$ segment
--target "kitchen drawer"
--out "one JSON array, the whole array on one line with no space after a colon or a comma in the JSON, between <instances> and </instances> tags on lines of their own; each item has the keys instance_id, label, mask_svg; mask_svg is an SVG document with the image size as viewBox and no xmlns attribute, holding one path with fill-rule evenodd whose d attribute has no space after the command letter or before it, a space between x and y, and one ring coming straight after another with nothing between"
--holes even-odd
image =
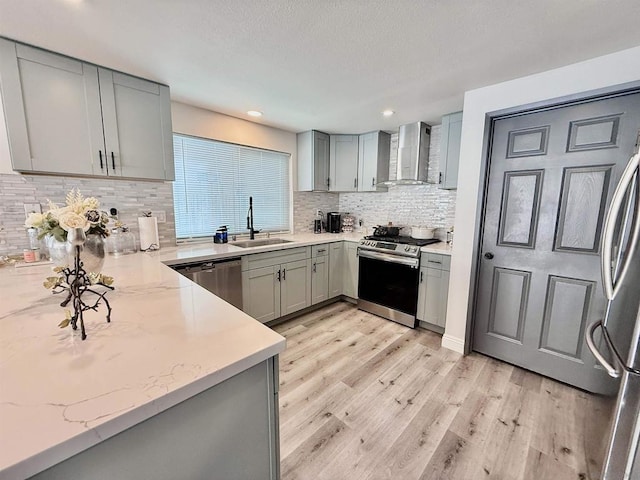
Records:
<instances>
[{"instance_id":1,"label":"kitchen drawer","mask_svg":"<svg viewBox=\"0 0 640 480\"><path fill-rule=\"evenodd\" d=\"M243 271L272 266L284 263L308 259L311 257L311 247L297 247L285 249L242 256L242 269Z\"/></svg>"},{"instance_id":2,"label":"kitchen drawer","mask_svg":"<svg viewBox=\"0 0 640 480\"><path fill-rule=\"evenodd\" d=\"M328 256L329 248L330 248L329 244L323 244L319 245L313 245L312 248L312 258L322 257L324 256Z\"/></svg>"},{"instance_id":3,"label":"kitchen drawer","mask_svg":"<svg viewBox=\"0 0 640 480\"><path fill-rule=\"evenodd\" d=\"M426 267L449 271L451 259L450 255L437 254L431 253L421 253L421 266Z\"/></svg>"}]
</instances>

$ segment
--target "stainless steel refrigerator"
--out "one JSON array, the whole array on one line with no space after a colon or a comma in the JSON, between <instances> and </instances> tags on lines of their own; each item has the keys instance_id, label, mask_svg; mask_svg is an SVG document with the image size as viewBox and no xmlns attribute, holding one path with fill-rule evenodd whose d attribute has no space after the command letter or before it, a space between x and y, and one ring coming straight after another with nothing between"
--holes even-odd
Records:
<instances>
[{"instance_id":1,"label":"stainless steel refrigerator","mask_svg":"<svg viewBox=\"0 0 640 480\"><path fill-rule=\"evenodd\" d=\"M603 465L602 480L640 480L640 346L640 249L638 243L640 235L640 181L639 174L640 154L636 153L630 160L614 193L604 226L601 251L603 288L608 301L604 319L589 326L586 333L588 346L599 362L611 376L620 379L620 386L611 427L609 442Z\"/></svg>"}]
</instances>

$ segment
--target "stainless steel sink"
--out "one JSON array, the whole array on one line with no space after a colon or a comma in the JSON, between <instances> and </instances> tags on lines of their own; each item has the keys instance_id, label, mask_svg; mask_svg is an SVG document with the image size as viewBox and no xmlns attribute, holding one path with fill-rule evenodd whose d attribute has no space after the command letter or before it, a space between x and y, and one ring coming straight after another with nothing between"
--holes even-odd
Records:
<instances>
[{"instance_id":1,"label":"stainless steel sink","mask_svg":"<svg viewBox=\"0 0 640 480\"><path fill-rule=\"evenodd\" d=\"M230 245L232 245L243 248L255 247L288 243L292 242L292 240L287 240L279 238L270 238L266 239L260 239L248 240L242 241L230 242Z\"/></svg>"}]
</instances>

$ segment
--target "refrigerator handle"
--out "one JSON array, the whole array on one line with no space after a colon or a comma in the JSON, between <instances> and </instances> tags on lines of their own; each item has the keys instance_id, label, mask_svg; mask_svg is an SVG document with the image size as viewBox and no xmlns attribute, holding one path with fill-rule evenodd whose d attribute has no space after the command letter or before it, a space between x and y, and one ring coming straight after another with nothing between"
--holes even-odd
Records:
<instances>
[{"instance_id":1,"label":"refrigerator handle","mask_svg":"<svg viewBox=\"0 0 640 480\"><path fill-rule=\"evenodd\" d=\"M616 264L615 279L612 270L612 252L617 218L627 198L626 210L629 215L633 199L638 203L637 192L633 192L638 186L637 178L638 168L640 164L640 153L636 153L630 159L614 192L609 210L605 221L602 242L601 269L603 288L607 299L612 300L615 296L629 266L632 255L630 254L635 250L640 230L637 208L634 214L635 220L631 240L628 245L626 258L623 265ZM626 218L624 221L626 226Z\"/></svg>"},{"instance_id":2,"label":"refrigerator handle","mask_svg":"<svg viewBox=\"0 0 640 480\"><path fill-rule=\"evenodd\" d=\"M610 376L614 378L620 378L621 372L609 363L599 351L595 343L594 334L597 329L603 327L602 320L598 320L590 325L587 330L586 337L586 341L589 349L597 360L605 369ZM606 335L603 330L603 337L611 354L612 351L611 346Z\"/></svg>"}]
</instances>

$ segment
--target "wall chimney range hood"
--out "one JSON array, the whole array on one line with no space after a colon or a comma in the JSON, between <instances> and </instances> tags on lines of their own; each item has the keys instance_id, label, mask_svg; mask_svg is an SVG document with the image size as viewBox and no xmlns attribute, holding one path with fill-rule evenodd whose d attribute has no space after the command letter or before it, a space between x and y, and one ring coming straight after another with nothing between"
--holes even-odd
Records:
<instances>
[{"instance_id":1,"label":"wall chimney range hood","mask_svg":"<svg viewBox=\"0 0 640 480\"><path fill-rule=\"evenodd\" d=\"M430 135L431 127L423 122L416 122L400 126L398 138L397 179L387 182L387 184L394 185L418 185L427 183Z\"/></svg>"}]
</instances>

